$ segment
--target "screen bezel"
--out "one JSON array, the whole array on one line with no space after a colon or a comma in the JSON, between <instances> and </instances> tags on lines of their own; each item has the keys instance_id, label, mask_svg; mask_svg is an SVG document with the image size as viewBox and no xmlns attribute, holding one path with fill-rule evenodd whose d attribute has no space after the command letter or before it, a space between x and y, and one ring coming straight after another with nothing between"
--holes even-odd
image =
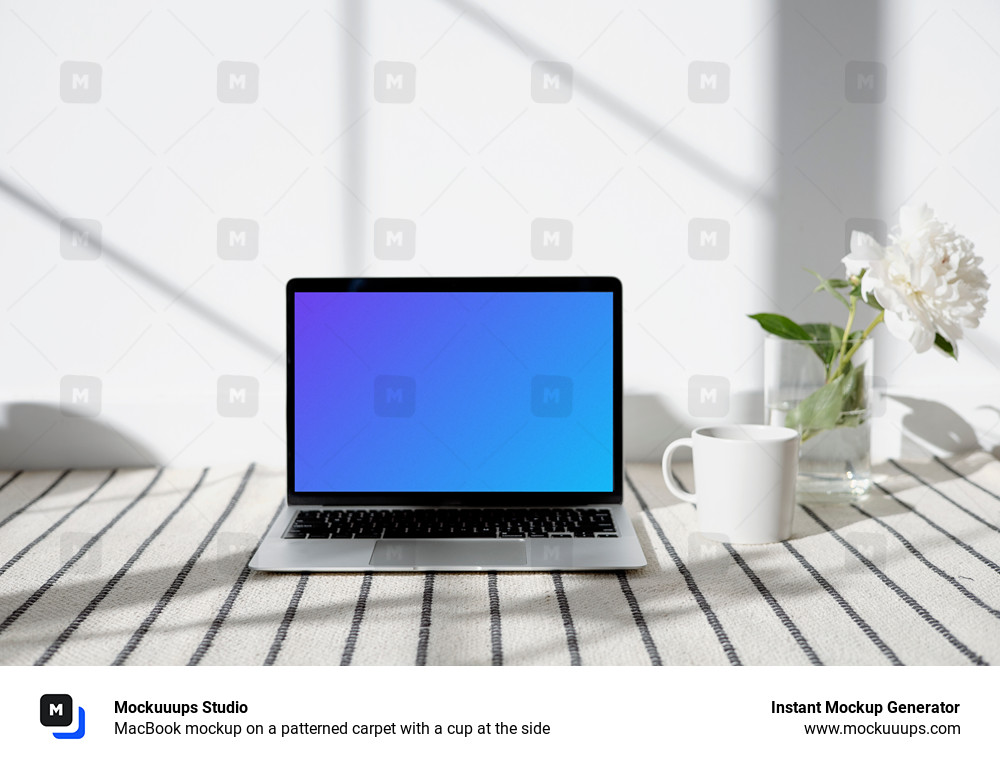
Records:
<instances>
[{"instance_id":1,"label":"screen bezel","mask_svg":"<svg viewBox=\"0 0 1000 766\"><path fill-rule=\"evenodd\" d=\"M621 504L624 476L622 427L622 284L616 277L589 277L386 277L364 278L293 278L286 283L286 371L287 497L289 505L460 505L480 507L575 505L600 503ZM611 293L613 299L613 490L608 492L424 492L410 491L388 492L299 492L295 490L295 463L294 456L295 434L294 404L295 388L295 294L309 292L592 292Z\"/></svg>"}]
</instances>

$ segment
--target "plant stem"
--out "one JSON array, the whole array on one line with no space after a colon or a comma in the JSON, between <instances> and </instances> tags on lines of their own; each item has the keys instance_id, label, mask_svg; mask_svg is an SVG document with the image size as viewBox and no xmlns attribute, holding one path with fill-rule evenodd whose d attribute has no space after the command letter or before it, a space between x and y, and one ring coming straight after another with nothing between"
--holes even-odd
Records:
<instances>
[{"instance_id":1,"label":"plant stem","mask_svg":"<svg viewBox=\"0 0 1000 766\"><path fill-rule=\"evenodd\" d=\"M884 309L873 320L863 332L859 339L841 359L836 371L829 380L833 380L841 375L845 367L856 352L878 324L882 322L884 318Z\"/></svg>"},{"instance_id":2,"label":"plant stem","mask_svg":"<svg viewBox=\"0 0 1000 766\"><path fill-rule=\"evenodd\" d=\"M846 350L847 344L855 317L857 304L857 296L851 296L849 308L849 314L843 334L842 341L839 352L838 372L844 361L844 357ZM832 379L828 373L827 382Z\"/></svg>"}]
</instances>

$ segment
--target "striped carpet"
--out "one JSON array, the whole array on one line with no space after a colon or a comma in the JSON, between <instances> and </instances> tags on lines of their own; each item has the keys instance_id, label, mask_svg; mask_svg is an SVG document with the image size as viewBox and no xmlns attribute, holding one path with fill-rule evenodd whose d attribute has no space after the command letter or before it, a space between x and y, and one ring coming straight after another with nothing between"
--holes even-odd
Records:
<instances>
[{"instance_id":1,"label":"striped carpet","mask_svg":"<svg viewBox=\"0 0 1000 766\"><path fill-rule=\"evenodd\" d=\"M713 544L694 533L694 510L666 493L656 465L629 466L626 499L650 564L644 570L615 573L365 574L280 575L252 573L245 567L262 534L281 506L283 471L259 467L0 473L0 664L203 664L497 664L864 664L993 664L1000 658L1000 461L979 451L961 458L880 465L873 495L858 506L800 506L793 540L763 547Z\"/></svg>"}]
</instances>

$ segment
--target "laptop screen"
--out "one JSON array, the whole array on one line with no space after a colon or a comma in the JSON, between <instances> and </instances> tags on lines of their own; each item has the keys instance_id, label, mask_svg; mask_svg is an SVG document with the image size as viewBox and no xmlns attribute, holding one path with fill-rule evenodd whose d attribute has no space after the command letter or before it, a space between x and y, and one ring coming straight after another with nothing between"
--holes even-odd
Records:
<instances>
[{"instance_id":1,"label":"laptop screen","mask_svg":"<svg viewBox=\"0 0 1000 766\"><path fill-rule=\"evenodd\" d=\"M614 308L612 292L298 292L294 293L294 413L294 491L304 493L491 492L611 492L614 488Z\"/></svg>"}]
</instances>

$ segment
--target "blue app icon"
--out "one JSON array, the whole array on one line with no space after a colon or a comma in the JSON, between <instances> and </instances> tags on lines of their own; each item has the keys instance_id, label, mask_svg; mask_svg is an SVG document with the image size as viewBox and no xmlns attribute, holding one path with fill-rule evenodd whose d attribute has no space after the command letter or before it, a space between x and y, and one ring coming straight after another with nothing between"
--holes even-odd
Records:
<instances>
[{"instance_id":1,"label":"blue app icon","mask_svg":"<svg viewBox=\"0 0 1000 766\"><path fill-rule=\"evenodd\" d=\"M45 694L40 697L40 724L46 727L66 727L73 724L73 701L71 696L66 694ZM77 727L75 731L67 732L53 732L53 736L58 739L81 739L85 733L85 710L80 706L77 710Z\"/></svg>"}]
</instances>

